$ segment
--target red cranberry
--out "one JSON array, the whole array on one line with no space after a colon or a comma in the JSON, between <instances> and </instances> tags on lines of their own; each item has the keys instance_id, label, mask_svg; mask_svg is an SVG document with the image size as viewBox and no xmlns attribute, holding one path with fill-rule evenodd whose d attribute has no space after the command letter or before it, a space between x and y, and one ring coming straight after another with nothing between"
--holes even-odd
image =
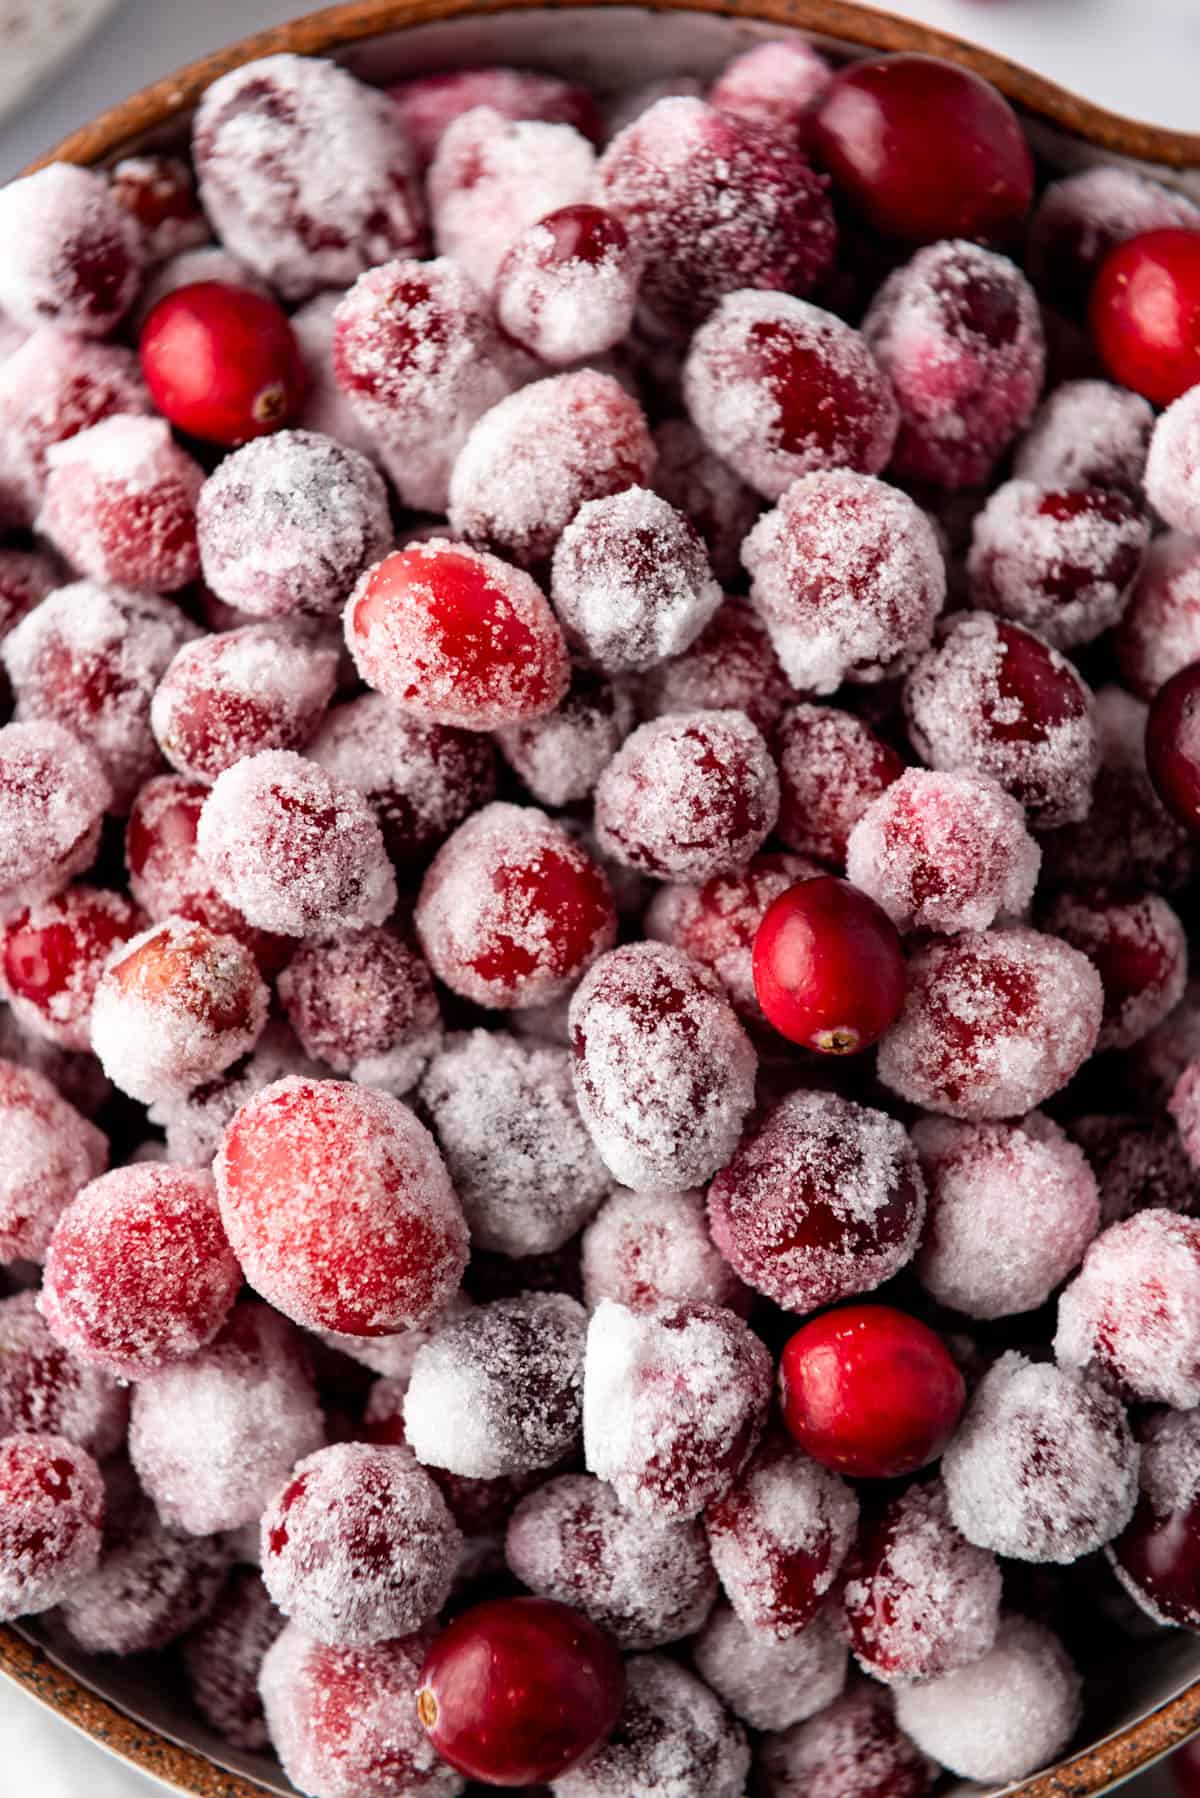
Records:
<instances>
[{"instance_id":1,"label":"red cranberry","mask_svg":"<svg viewBox=\"0 0 1200 1798\"><path fill-rule=\"evenodd\" d=\"M114 196L103 173L57 161L0 189L0 236L4 244L3 265L0 269L0 308L29 331L48 324L85 337L104 337L120 322L135 296L142 269L141 237L133 221Z\"/></svg>"},{"instance_id":2,"label":"red cranberry","mask_svg":"<svg viewBox=\"0 0 1200 1798\"><path fill-rule=\"evenodd\" d=\"M839 1798L926 1798L938 1776L938 1769L897 1726L891 1694L868 1682L860 1682L811 1719L765 1739L760 1756L764 1798L799 1798L819 1794Z\"/></svg>"},{"instance_id":3,"label":"red cranberry","mask_svg":"<svg viewBox=\"0 0 1200 1798\"><path fill-rule=\"evenodd\" d=\"M859 1304L843 1307L806 1323L786 1343L780 1363L783 1419L790 1434L820 1464L860 1478L897 1478L918 1469L940 1456L959 1422L965 1400L964 1380L940 1337L914 1317L883 1304Z\"/></svg>"},{"instance_id":4,"label":"red cranberry","mask_svg":"<svg viewBox=\"0 0 1200 1798\"><path fill-rule=\"evenodd\" d=\"M788 847L839 868L844 865L851 831L868 806L903 773L903 763L898 754L858 717L833 707L798 704L784 711L771 738L779 769L781 799L778 834Z\"/></svg>"},{"instance_id":5,"label":"red cranberry","mask_svg":"<svg viewBox=\"0 0 1200 1798\"><path fill-rule=\"evenodd\" d=\"M1033 192L1033 160L1017 115L996 88L976 74L934 56L902 54L851 63L837 75L822 99L814 125L814 148L836 183L878 233L919 243L948 238L1003 238L1011 235L1029 207Z\"/></svg>"},{"instance_id":6,"label":"red cranberry","mask_svg":"<svg viewBox=\"0 0 1200 1798\"><path fill-rule=\"evenodd\" d=\"M1157 792L1172 815L1193 832L1200 832L1200 695L1200 661L1195 661L1175 674L1162 686L1152 703L1146 726L1146 763Z\"/></svg>"},{"instance_id":7,"label":"red cranberry","mask_svg":"<svg viewBox=\"0 0 1200 1798\"><path fill-rule=\"evenodd\" d=\"M745 1624L729 1604L720 1601L691 1645L691 1660L706 1683L742 1722L757 1730L781 1730L821 1713L839 1696L846 1682L848 1654L835 1604L824 1606L797 1635L783 1639Z\"/></svg>"},{"instance_id":8,"label":"red cranberry","mask_svg":"<svg viewBox=\"0 0 1200 1798\"><path fill-rule=\"evenodd\" d=\"M1157 894L1118 892L1093 887L1058 894L1044 916L1044 925L1088 956L1099 971L1104 989L1104 1011L1097 1049L1129 1048L1165 1019L1183 997L1187 974L1187 945L1183 925L1167 901Z\"/></svg>"},{"instance_id":9,"label":"red cranberry","mask_svg":"<svg viewBox=\"0 0 1200 1798\"><path fill-rule=\"evenodd\" d=\"M1073 318L1084 315L1099 267L1112 249L1137 236L1174 227L1195 229L1200 223L1200 208L1181 192L1166 187L1129 167L1108 164L1088 168L1046 185L1030 223L1026 259L1031 278L1048 302Z\"/></svg>"},{"instance_id":10,"label":"red cranberry","mask_svg":"<svg viewBox=\"0 0 1200 1798\"><path fill-rule=\"evenodd\" d=\"M129 1408L127 1392L110 1375L80 1362L55 1341L38 1307L38 1293L29 1289L0 1300L0 1439L14 1435L60 1435L79 1445L100 1462L116 1452L124 1438Z\"/></svg>"},{"instance_id":11,"label":"red cranberry","mask_svg":"<svg viewBox=\"0 0 1200 1798\"><path fill-rule=\"evenodd\" d=\"M121 893L79 884L20 913L0 930L0 983L22 1025L69 1049L86 1050L91 1046L90 1019L92 1002L104 962L112 950L138 933L145 922L137 907Z\"/></svg>"},{"instance_id":12,"label":"red cranberry","mask_svg":"<svg viewBox=\"0 0 1200 1798\"><path fill-rule=\"evenodd\" d=\"M425 74L397 83L386 90L398 110L420 165L430 163L443 131L462 113L483 105L507 119L570 124L593 142L601 142L604 128L591 93L582 85L572 84L550 74L505 66L483 66Z\"/></svg>"},{"instance_id":13,"label":"red cranberry","mask_svg":"<svg viewBox=\"0 0 1200 1798\"><path fill-rule=\"evenodd\" d=\"M212 281L174 290L159 301L142 327L139 347L143 372L156 406L173 425L190 434L228 447L279 429L297 415L308 381L290 325L278 304L258 294Z\"/></svg>"},{"instance_id":14,"label":"red cranberry","mask_svg":"<svg viewBox=\"0 0 1200 1798\"><path fill-rule=\"evenodd\" d=\"M45 481L46 456L51 446L115 413L142 414L152 410L150 396L141 377L135 353L125 347L77 338L47 327L32 334L20 348L0 361L0 514L16 524L31 525L39 509Z\"/></svg>"},{"instance_id":15,"label":"red cranberry","mask_svg":"<svg viewBox=\"0 0 1200 1798\"><path fill-rule=\"evenodd\" d=\"M823 1053L841 1055L866 1049L890 1028L904 1006L905 962L896 927L876 902L850 883L825 875L799 882L777 898L767 911L754 938L753 965L755 992L767 1020L789 1040Z\"/></svg>"},{"instance_id":16,"label":"red cranberry","mask_svg":"<svg viewBox=\"0 0 1200 1798\"><path fill-rule=\"evenodd\" d=\"M0 1062L0 1126L6 1146L6 1163L0 1176L0 1263L43 1259L58 1219L81 1189L103 1172L108 1160L108 1139L82 1116L44 1075L5 1059Z\"/></svg>"},{"instance_id":17,"label":"red cranberry","mask_svg":"<svg viewBox=\"0 0 1200 1798\"><path fill-rule=\"evenodd\" d=\"M621 220L601 207L581 203L562 207L531 223L511 244L498 268L493 293L497 321L508 337L551 366L563 366L599 355L624 339L631 330L642 262Z\"/></svg>"},{"instance_id":18,"label":"red cranberry","mask_svg":"<svg viewBox=\"0 0 1200 1798\"><path fill-rule=\"evenodd\" d=\"M60 1435L13 1435L0 1442L0 1621L43 1611L57 1603L95 1568L100 1554L104 1493L99 1469L86 1452Z\"/></svg>"},{"instance_id":19,"label":"red cranberry","mask_svg":"<svg viewBox=\"0 0 1200 1798\"><path fill-rule=\"evenodd\" d=\"M579 1613L553 1601L537 1598L492 1600L460 1614L439 1636L424 1665L417 1697L418 1715L439 1755L461 1771L486 1783L522 1786L558 1778L604 1740L619 1719L626 1684L619 1654L612 1641Z\"/></svg>"},{"instance_id":20,"label":"red cranberry","mask_svg":"<svg viewBox=\"0 0 1200 1798\"><path fill-rule=\"evenodd\" d=\"M1200 229L1171 228L1147 231L1115 247L1101 265L1092 290L1089 312L1090 329L1108 373L1117 381L1161 406L1170 404L1200 380Z\"/></svg>"},{"instance_id":21,"label":"red cranberry","mask_svg":"<svg viewBox=\"0 0 1200 1798\"><path fill-rule=\"evenodd\" d=\"M592 1310L605 1297L634 1310L679 1300L719 1305L745 1316L749 1308L750 1295L714 1245L707 1226L703 1198L699 1192L634 1192L618 1187L588 1225L582 1239L583 1297Z\"/></svg>"},{"instance_id":22,"label":"red cranberry","mask_svg":"<svg viewBox=\"0 0 1200 1798\"><path fill-rule=\"evenodd\" d=\"M1197 1419L1195 1413L1164 1411L1153 1414L1141 1431L1140 1497L1130 1523L1105 1551L1122 1585L1157 1623L1200 1630L1200 1488L1196 1476Z\"/></svg>"},{"instance_id":23,"label":"red cranberry","mask_svg":"<svg viewBox=\"0 0 1200 1798\"><path fill-rule=\"evenodd\" d=\"M210 1614L183 1643L182 1654L189 1692L205 1721L233 1746L259 1752L269 1745L258 1681L264 1656L284 1627L285 1620L271 1603L259 1575L247 1567L235 1568Z\"/></svg>"},{"instance_id":24,"label":"red cranberry","mask_svg":"<svg viewBox=\"0 0 1200 1798\"><path fill-rule=\"evenodd\" d=\"M195 181L186 162L176 157L156 154L122 158L113 168L109 180L110 193L139 227L144 255L148 263L159 263L188 249L208 243L211 231L197 199Z\"/></svg>"}]
</instances>

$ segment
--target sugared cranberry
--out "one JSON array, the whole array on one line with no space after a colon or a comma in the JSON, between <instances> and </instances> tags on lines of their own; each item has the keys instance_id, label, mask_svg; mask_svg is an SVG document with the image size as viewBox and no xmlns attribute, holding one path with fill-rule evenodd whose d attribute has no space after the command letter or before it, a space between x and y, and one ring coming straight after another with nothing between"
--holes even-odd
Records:
<instances>
[{"instance_id":1,"label":"sugared cranberry","mask_svg":"<svg viewBox=\"0 0 1200 1798\"><path fill-rule=\"evenodd\" d=\"M792 886L819 873L816 864L794 855L759 855L732 873L715 875L700 886L673 885L660 888L646 914L644 925L647 937L673 945L716 975L739 1013L755 1020L764 1015L753 985L752 956L756 933L770 905Z\"/></svg>"},{"instance_id":2,"label":"sugared cranberry","mask_svg":"<svg viewBox=\"0 0 1200 1798\"><path fill-rule=\"evenodd\" d=\"M303 400L308 378L286 315L275 302L255 292L214 282L204 282L174 290L157 303L143 325L139 343L142 370L156 407L173 425L193 436L229 447L277 430L295 417Z\"/></svg>"},{"instance_id":3,"label":"sugared cranberry","mask_svg":"<svg viewBox=\"0 0 1200 1798\"><path fill-rule=\"evenodd\" d=\"M708 447L689 419L669 418L653 432L658 458L654 476L655 489L690 520L706 543L714 575L721 581L732 585L740 576L740 544L754 522L760 508L759 497Z\"/></svg>"},{"instance_id":4,"label":"sugared cranberry","mask_svg":"<svg viewBox=\"0 0 1200 1798\"><path fill-rule=\"evenodd\" d=\"M867 1682L860 1682L811 1719L765 1739L760 1756L765 1798L925 1798L937 1779L937 1768L897 1726L891 1694Z\"/></svg>"},{"instance_id":5,"label":"sugared cranberry","mask_svg":"<svg viewBox=\"0 0 1200 1798\"><path fill-rule=\"evenodd\" d=\"M1128 1048L1166 1018L1183 996L1187 973L1187 946L1183 925L1172 907L1158 894L1087 888L1060 893L1042 918L1045 926L1088 956L1099 971L1104 989L1104 1011L1097 1049Z\"/></svg>"},{"instance_id":6,"label":"sugared cranberry","mask_svg":"<svg viewBox=\"0 0 1200 1798\"><path fill-rule=\"evenodd\" d=\"M750 1752L743 1730L704 1683L682 1665L662 1654L636 1655L626 1663L627 1689L623 1711L608 1741L576 1767L554 1781L555 1798L623 1798L634 1792L670 1791L673 1798L741 1798L749 1769Z\"/></svg>"},{"instance_id":7,"label":"sugared cranberry","mask_svg":"<svg viewBox=\"0 0 1200 1798\"><path fill-rule=\"evenodd\" d=\"M1190 1409L1200 1402L1200 1222L1165 1211L1148 1209L1107 1228L1091 1244L1079 1273L1059 1298L1055 1353L1064 1368L1094 1371L1133 1399Z\"/></svg>"},{"instance_id":8,"label":"sugared cranberry","mask_svg":"<svg viewBox=\"0 0 1200 1798\"><path fill-rule=\"evenodd\" d=\"M1173 816L1194 833L1200 830L1200 659L1181 669L1160 688L1152 703L1146 725L1146 763L1157 794Z\"/></svg>"},{"instance_id":9,"label":"sugared cranberry","mask_svg":"<svg viewBox=\"0 0 1200 1798\"><path fill-rule=\"evenodd\" d=\"M770 905L754 937L753 968L755 994L768 1021L789 1040L826 1054L856 1053L878 1040L892 1025L903 1007L905 988L904 959L895 925L872 898L847 882L823 874L792 886Z\"/></svg>"},{"instance_id":10,"label":"sugared cranberry","mask_svg":"<svg viewBox=\"0 0 1200 1798\"><path fill-rule=\"evenodd\" d=\"M1033 160L1022 128L1012 108L995 87L971 71L930 55L902 54L851 63L836 76L820 103L813 129L815 151L839 188L880 234L919 243L948 238L1002 239L1011 235L1029 207L1033 192Z\"/></svg>"},{"instance_id":11,"label":"sugared cranberry","mask_svg":"<svg viewBox=\"0 0 1200 1798\"><path fill-rule=\"evenodd\" d=\"M121 320L135 296L142 269L142 249L138 228L111 191L104 175L91 169L57 161L0 189L0 308L30 331L47 324L86 337L105 337Z\"/></svg>"},{"instance_id":12,"label":"sugared cranberry","mask_svg":"<svg viewBox=\"0 0 1200 1798\"><path fill-rule=\"evenodd\" d=\"M7 1060L0 1062L0 1129L6 1149L0 1181L0 1263L42 1259L60 1216L84 1186L103 1172L108 1160L108 1140L70 1104L42 1074Z\"/></svg>"},{"instance_id":13,"label":"sugared cranberry","mask_svg":"<svg viewBox=\"0 0 1200 1798\"><path fill-rule=\"evenodd\" d=\"M1096 487L1126 494L1130 499L1139 500L1154 411L1142 397L1098 379L1079 379L1061 383L1047 396L1014 453L1013 472L1017 477L1055 490Z\"/></svg>"},{"instance_id":14,"label":"sugared cranberry","mask_svg":"<svg viewBox=\"0 0 1200 1798\"><path fill-rule=\"evenodd\" d=\"M642 261L621 220L601 207L579 203L558 208L531 224L512 241L497 270L493 292L497 321L508 337L551 366L568 365L603 353L626 337L632 325Z\"/></svg>"},{"instance_id":15,"label":"sugared cranberry","mask_svg":"<svg viewBox=\"0 0 1200 1798\"><path fill-rule=\"evenodd\" d=\"M20 1434L65 1436L101 1462L118 1448L124 1436L129 1406L126 1393L110 1375L77 1360L54 1339L38 1308L38 1295L33 1291L22 1291L0 1301L0 1438Z\"/></svg>"},{"instance_id":16,"label":"sugared cranberry","mask_svg":"<svg viewBox=\"0 0 1200 1798\"><path fill-rule=\"evenodd\" d=\"M1175 673L1200 658L1200 551L1194 538L1180 531L1166 531L1150 544L1127 606L1112 641L1123 681L1143 700L1150 700Z\"/></svg>"},{"instance_id":17,"label":"sugared cranberry","mask_svg":"<svg viewBox=\"0 0 1200 1798\"><path fill-rule=\"evenodd\" d=\"M0 640L14 627L62 581L55 557L42 551L0 548Z\"/></svg>"},{"instance_id":18,"label":"sugared cranberry","mask_svg":"<svg viewBox=\"0 0 1200 1798\"><path fill-rule=\"evenodd\" d=\"M416 1712L438 1754L455 1768L488 1784L525 1786L560 1777L605 1739L617 1721L624 1697L625 1677L619 1654L612 1641L579 1613L549 1599L525 1598L489 1601L460 1614L438 1638L422 1669Z\"/></svg>"},{"instance_id":19,"label":"sugared cranberry","mask_svg":"<svg viewBox=\"0 0 1200 1798\"><path fill-rule=\"evenodd\" d=\"M1120 244L1107 255L1096 276L1089 305L1089 326L1105 367L1113 379L1161 406L1170 404L1200 380L1200 229L1171 228L1147 231Z\"/></svg>"},{"instance_id":20,"label":"sugared cranberry","mask_svg":"<svg viewBox=\"0 0 1200 1798\"><path fill-rule=\"evenodd\" d=\"M1172 1117L1143 1118L1121 1112L1092 1114L1071 1119L1070 1135L1084 1149L1098 1187L1101 1225L1106 1226L1148 1209L1186 1211L1191 1207L1194 1176L1192 1166Z\"/></svg>"},{"instance_id":21,"label":"sugared cranberry","mask_svg":"<svg viewBox=\"0 0 1200 1798\"><path fill-rule=\"evenodd\" d=\"M90 1455L58 1434L14 1435L0 1442L0 1619L5 1620L50 1609L95 1568L100 1554L104 1495L100 1473Z\"/></svg>"},{"instance_id":22,"label":"sugared cranberry","mask_svg":"<svg viewBox=\"0 0 1200 1798\"><path fill-rule=\"evenodd\" d=\"M432 1137L405 1106L390 1096L355 1084L290 1077L266 1088L242 1107L227 1130L215 1166L222 1214L236 1253L254 1287L278 1309L306 1327L376 1337L424 1322L442 1310L459 1283L467 1256L467 1232L460 1207Z\"/></svg>"},{"instance_id":23,"label":"sugared cranberry","mask_svg":"<svg viewBox=\"0 0 1200 1798\"><path fill-rule=\"evenodd\" d=\"M235 1568L213 1609L183 1644L182 1655L189 1693L206 1721L230 1744L251 1751L266 1749L268 1738L258 1682L263 1658L284 1627L285 1620L270 1602L259 1575L247 1567Z\"/></svg>"},{"instance_id":24,"label":"sugared cranberry","mask_svg":"<svg viewBox=\"0 0 1200 1798\"><path fill-rule=\"evenodd\" d=\"M379 1087L398 1096L412 1089L443 1038L440 1011L428 968L420 956L392 932L376 928L346 934L333 941L304 944L279 976L278 996L306 1054L365 1085Z\"/></svg>"},{"instance_id":25,"label":"sugared cranberry","mask_svg":"<svg viewBox=\"0 0 1200 1798\"><path fill-rule=\"evenodd\" d=\"M601 142L603 127L592 95L582 84L574 84L547 73L502 65L466 68L423 74L389 86L388 93L399 112L420 166L430 163L442 133L461 113L483 105L510 120L540 120L571 125L593 142Z\"/></svg>"},{"instance_id":26,"label":"sugared cranberry","mask_svg":"<svg viewBox=\"0 0 1200 1798\"><path fill-rule=\"evenodd\" d=\"M832 314L789 295L747 291L728 296L695 335L684 368L684 391L690 417L708 446L764 497L777 500L800 475L839 466L875 475L889 462L900 420L892 387L862 336Z\"/></svg>"},{"instance_id":27,"label":"sugared cranberry","mask_svg":"<svg viewBox=\"0 0 1200 1798\"><path fill-rule=\"evenodd\" d=\"M540 804L560 807L589 798L601 773L631 731L635 720L634 701L627 689L583 668L574 668L567 693L555 710L537 718L502 726L496 736L504 758Z\"/></svg>"},{"instance_id":28,"label":"sugared cranberry","mask_svg":"<svg viewBox=\"0 0 1200 1798\"><path fill-rule=\"evenodd\" d=\"M605 1297L634 1310L678 1300L718 1305L745 1314L750 1296L716 1248L708 1231L702 1194L692 1191L643 1193L617 1188L583 1233L582 1262L584 1299L592 1310Z\"/></svg>"},{"instance_id":29,"label":"sugared cranberry","mask_svg":"<svg viewBox=\"0 0 1200 1798\"><path fill-rule=\"evenodd\" d=\"M80 884L20 912L0 930L0 985L22 1026L66 1048L83 1051L91 1047L90 1020L92 1001L104 962L112 950L138 933L145 922L137 907L122 893Z\"/></svg>"},{"instance_id":30,"label":"sugared cranberry","mask_svg":"<svg viewBox=\"0 0 1200 1798\"><path fill-rule=\"evenodd\" d=\"M114 165L109 180L110 193L139 227L143 255L147 263L154 264L208 242L211 230L198 202L194 180L188 164L180 158L159 154L125 157Z\"/></svg>"},{"instance_id":31,"label":"sugared cranberry","mask_svg":"<svg viewBox=\"0 0 1200 1798\"><path fill-rule=\"evenodd\" d=\"M96 755L59 723L42 721L8 724L0 730L0 913L7 914L57 893L92 862L99 838L101 820L112 799L112 789Z\"/></svg>"},{"instance_id":32,"label":"sugared cranberry","mask_svg":"<svg viewBox=\"0 0 1200 1798\"><path fill-rule=\"evenodd\" d=\"M746 123L806 143L815 109L834 76L828 61L810 44L799 38L793 40L781 39L760 43L732 58L709 89L708 99L711 106Z\"/></svg>"},{"instance_id":33,"label":"sugared cranberry","mask_svg":"<svg viewBox=\"0 0 1200 1798\"><path fill-rule=\"evenodd\" d=\"M691 1659L707 1684L742 1722L757 1730L782 1730L823 1712L842 1692L846 1678L848 1656L835 1604L827 1604L795 1635L782 1639L746 1624L727 1602L720 1602L691 1645Z\"/></svg>"},{"instance_id":34,"label":"sugared cranberry","mask_svg":"<svg viewBox=\"0 0 1200 1798\"><path fill-rule=\"evenodd\" d=\"M1200 1630L1200 1494L1196 1474L1197 1417L1194 1412L1162 1411L1152 1414L1141 1431L1140 1491L1136 1510L1126 1529L1107 1546L1106 1554L1123 1587L1156 1623Z\"/></svg>"},{"instance_id":35,"label":"sugared cranberry","mask_svg":"<svg viewBox=\"0 0 1200 1798\"><path fill-rule=\"evenodd\" d=\"M833 707L798 704L784 711L771 737L780 777L780 813L777 833L789 848L840 868L844 864L851 830L868 807L904 770L900 757L862 719Z\"/></svg>"},{"instance_id":36,"label":"sugared cranberry","mask_svg":"<svg viewBox=\"0 0 1200 1798\"><path fill-rule=\"evenodd\" d=\"M1027 257L1031 278L1046 300L1074 318L1085 313L1097 271L1110 251L1134 237L1171 228L1195 229L1200 226L1200 208L1182 193L1164 186L1131 167L1106 164L1089 168L1046 185L1030 223Z\"/></svg>"}]
</instances>

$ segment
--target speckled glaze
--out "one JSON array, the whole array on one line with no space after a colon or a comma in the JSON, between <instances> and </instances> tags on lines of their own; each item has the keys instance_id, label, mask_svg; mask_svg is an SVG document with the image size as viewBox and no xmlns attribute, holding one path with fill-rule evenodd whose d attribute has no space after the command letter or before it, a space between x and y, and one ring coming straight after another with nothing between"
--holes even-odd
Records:
<instances>
[{"instance_id":1,"label":"speckled glaze","mask_svg":"<svg viewBox=\"0 0 1200 1798\"><path fill-rule=\"evenodd\" d=\"M1023 110L1033 145L1051 170L1064 173L1103 160L1123 160L1164 176L1200 199L1200 134L1172 131L1115 116L1011 62L919 24L837 0L659 0L635 9L625 0L573 0L566 6L538 0L353 0L254 36L192 63L83 126L41 159L103 164L143 147L176 144L200 95L220 75L244 62L279 51L337 56L359 73L393 79L422 68L507 59L610 82L624 61L625 79L636 83L674 65L707 73L758 37L790 29L802 30L833 52L921 50L966 65L995 83ZM136 1675L109 1661L87 1667L71 1649L54 1647L61 1660L79 1660L82 1678L52 1657L53 1627L32 1630L0 1626L0 1671L62 1718L169 1788L199 1798L254 1798L292 1790L272 1762L225 1749L188 1718L183 1704L137 1688ZM1177 1631L1164 1637L1153 1656L1131 1638L1129 1666L1114 1669L1110 1691L1093 1701L1082 1734L1093 1742L1045 1773L1005 1789L1014 1798L1096 1798L1148 1766L1200 1729L1200 1642ZM161 1730L129 1713L163 1715Z\"/></svg>"}]
</instances>

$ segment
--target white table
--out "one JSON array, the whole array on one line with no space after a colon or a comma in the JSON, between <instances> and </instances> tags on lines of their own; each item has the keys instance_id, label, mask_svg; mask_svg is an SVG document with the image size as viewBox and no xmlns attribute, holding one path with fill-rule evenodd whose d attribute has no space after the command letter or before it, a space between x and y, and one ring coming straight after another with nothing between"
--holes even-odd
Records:
<instances>
[{"instance_id":1,"label":"white table","mask_svg":"<svg viewBox=\"0 0 1200 1798\"><path fill-rule=\"evenodd\" d=\"M1196 73L1200 66L1200 0L892 0L890 10L977 40L1038 69L1076 91L1126 113L1180 128L1200 128ZM199 53L303 11L304 0L129 0L45 90L0 127L0 182L11 177L30 159L93 114ZM0 1682L0 1757L4 1791L16 1798L149 1798L152 1787ZM1137 1798L1168 1798L1168 1782L1151 1779L1137 1784Z\"/></svg>"}]
</instances>

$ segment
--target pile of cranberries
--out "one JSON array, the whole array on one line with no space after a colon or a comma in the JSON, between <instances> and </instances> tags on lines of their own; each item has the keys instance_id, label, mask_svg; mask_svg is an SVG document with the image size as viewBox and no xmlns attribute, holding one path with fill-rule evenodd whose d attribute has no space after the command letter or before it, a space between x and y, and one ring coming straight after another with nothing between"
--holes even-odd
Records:
<instances>
[{"instance_id":1,"label":"pile of cranberries","mask_svg":"<svg viewBox=\"0 0 1200 1798\"><path fill-rule=\"evenodd\" d=\"M608 101L550 75L483 67L372 89L329 62L277 55L220 77L199 104L190 158L43 168L0 194L0 1620L45 1613L84 1652L137 1655L174 1646L206 1723L242 1750L272 1749L307 1798L455 1798L472 1782L579 1798L925 1798L944 1777L1004 1786L1057 1759L1080 1724L1083 1678L1155 1623L1200 1631L1200 997L1187 971L1200 822L1200 212L1184 197L1119 168L1068 176L1038 193L1021 123L985 81L928 57L898 54L835 69L801 41L762 42L718 74Z\"/></svg>"}]
</instances>

